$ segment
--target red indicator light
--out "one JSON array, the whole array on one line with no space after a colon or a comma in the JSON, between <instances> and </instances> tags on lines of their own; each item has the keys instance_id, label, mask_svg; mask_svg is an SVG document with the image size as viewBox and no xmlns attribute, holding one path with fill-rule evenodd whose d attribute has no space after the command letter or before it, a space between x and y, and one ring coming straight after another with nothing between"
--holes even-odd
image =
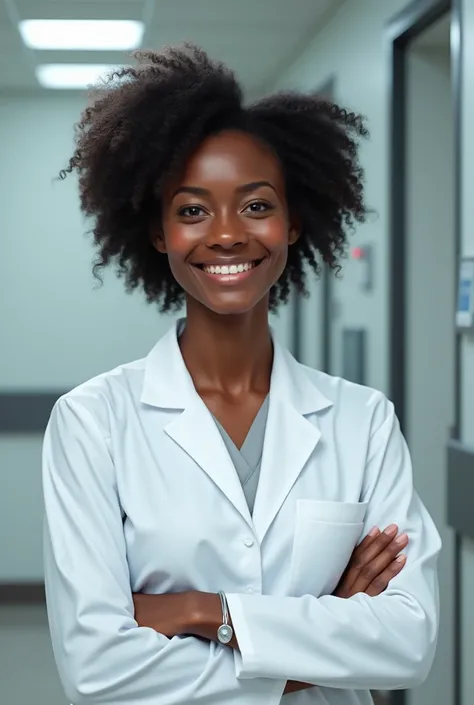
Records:
<instances>
[{"instance_id":1,"label":"red indicator light","mask_svg":"<svg viewBox=\"0 0 474 705\"><path fill-rule=\"evenodd\" d=\"M355 247L352 251L352 255L354 259L358 259L359 260L364 258L365 253L363 248L359 247Z\"/></svg>"}]
</instances>

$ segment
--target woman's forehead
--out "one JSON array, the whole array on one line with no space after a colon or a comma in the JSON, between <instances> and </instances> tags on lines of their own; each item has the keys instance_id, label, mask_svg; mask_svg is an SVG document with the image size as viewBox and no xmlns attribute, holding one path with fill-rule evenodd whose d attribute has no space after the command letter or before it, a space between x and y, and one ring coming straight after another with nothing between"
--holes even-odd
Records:
<instances>
[{"instance_id":1,"label":"woman's forehead","mask_svg":"<svg viewBox=\"0 0 474 705\"><path fill-rule=\"evenodd\" d=\"M206 138L188 160L183 171L181 182L191 183L192 181L211 182L218 180L240 181L244 182L268 180L276 185L284 180L279 162L268 147L255 137L247 133L239 131L227 131Z\"/></svg>"}]
</instances>

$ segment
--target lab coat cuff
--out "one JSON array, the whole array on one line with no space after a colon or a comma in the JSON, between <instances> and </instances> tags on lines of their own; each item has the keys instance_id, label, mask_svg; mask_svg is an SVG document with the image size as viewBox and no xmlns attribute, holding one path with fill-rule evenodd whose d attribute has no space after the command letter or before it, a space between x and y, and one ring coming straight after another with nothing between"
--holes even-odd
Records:
<instances>
[{"instance_id":1,"label":"lab coat cuff","mask_svg":"<svg viewBox=\"0 0 474 705\"><path fill-rule=\"evenodd\" d=\"M234 631L239 647L234 656L235 661L236 677L239 679L247 679L260 677L258 671L259 663L258 654L253 643L250 629L246 619L241 596L237 594L231 594L227 593L226 597ZM283 681L283 691L286 681Z\"/></svg>"}]
</instances>

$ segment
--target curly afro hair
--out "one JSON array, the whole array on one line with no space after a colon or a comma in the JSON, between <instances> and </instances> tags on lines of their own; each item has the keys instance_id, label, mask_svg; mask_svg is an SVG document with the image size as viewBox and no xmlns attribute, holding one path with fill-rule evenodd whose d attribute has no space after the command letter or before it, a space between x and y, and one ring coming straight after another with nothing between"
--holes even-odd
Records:
<instances>
[{"instance_id":1,"label":"curly afro hair","mask_svg":"<svg viewBox=\"0 0 474 705\"><path fill-rule=\"evenodd\" d=\"M158 51L137 52L137 65L125 67L111 74L103 86L94 90L92 104L84 111L76 128L75 151L59 178L78 172L82 212L94 218L93 237L99 253L93 271L100 280L100 270L113 262L130 291L142 285L149 302L159 302L163 312L183 304L184 293L172 274L166 257L157 253L150 239L151 221L159 222L163 187L182 170L187 159L205 138L226 129L243 130L261 140L276 154L284 173L289 211L297 218L301 237L290 249L286 268L270 294L271 309L287 300L292 284L300 293L305 294L306 264L318 274L322 263L338 271L347 240L347 233L358 222L363 222L367 214L363 196L363 173L358 160L359 140L368 135L363 119L314 94L280 92L245 106L241 89L233 73L222 64L211 60L204 51L189 44Z\"/></svg>"}]
</instances>

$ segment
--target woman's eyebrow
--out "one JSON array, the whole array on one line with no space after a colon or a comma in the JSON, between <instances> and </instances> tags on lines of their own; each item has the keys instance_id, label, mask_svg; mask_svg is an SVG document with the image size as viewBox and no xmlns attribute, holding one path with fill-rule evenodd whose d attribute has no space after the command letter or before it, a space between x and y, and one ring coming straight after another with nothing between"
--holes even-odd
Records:
<instances>
[{"instance_id":1,"label":"woman's eyebrow","mask_svg":"<svg viewBox=\"0 0 474 705\"><path fill-rule=\"evenodd\" d=\"M275 187L268 181L263 180L261 181L257 181L248 183L238 187L237 190L240 193L247 193L257 189L265 186L270 188L275 191Z\"/></svg>"},{"instance_id":2,"label":"woman's eyebrow","mask_svg":"<svg viewBox=\"0 0 474 705\"><path fill-rule=\"evenodd\" d=\"M200 187L188 186L184 186L177 189L173 194L172 198L181 193L190 193L194 195L201 196L209 196L211 192L206 189Z\"/></svg>"},{"instance_id":3,"label":"woman's eyebrow","mask_svg":"<svg viewBox=\"0 0 474 705\"><path fill-rule=\"evenodd\" d=\"M259 181L251 182L238 186L236 190L239 193L248 193L264 186L268 187L275 191L276 191L275 187L268 181L263 180ZM189 193L198 196L210 196L211 192L207 189L201 187L191 186L187 186L185 185L176 190L173 194L173 198L182 193Z\"/></svg>"}]
</instances>

